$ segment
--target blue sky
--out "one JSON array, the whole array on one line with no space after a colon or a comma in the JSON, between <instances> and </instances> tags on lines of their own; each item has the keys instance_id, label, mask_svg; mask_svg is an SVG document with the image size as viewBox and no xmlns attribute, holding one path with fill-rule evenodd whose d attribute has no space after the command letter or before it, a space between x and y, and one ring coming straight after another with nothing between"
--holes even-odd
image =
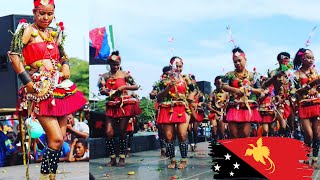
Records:
<instances>
[{"instance_id":1,"label":"blue sky","mask_svg":"<svg viewBox=\"0 0 320 180\"><path fill-rule=\"evenodd\" d=\"M199 81L212 81L216 75L223 74L233 69L231 52L233 45L228 42L226 26L231 26L233 36L237 44L246 52L248 60L247 69L251 70L255 67L261 74L266 74L268 68L273 69L277 67L276 55L282 51L287 51L293 57L297 50L305 44L313 27L319 25L320 14L316 13L320 7L320 1L309 1L287 0L280 1L272 0L257 1L243 0L219 1L205 0L199 1L183 0L169 1L171 0L153 1L142 0L138 1L128 1L120 0L113 3L102 0L96 0L89 4L90 14L89 25L90 29L112 24L114 28L116 46L122 57L123 68L130 71L142 88L138 92L140 96L148 96L154 82L158 80L163 66L167 65L172 55L170 49L174 47L174 55L180 56L184 61L184 74L193 73ZM94 66L90 72L90 88L92 92L97 93L96 82L98 75L106 71L105 66ZM314 51L316 60L319 56L320 26L315 31L309 47ZM168 43L169 36L175 38L174 43Z\"/></svg>"},{"instance_id":2,"label":"blue sky","mask_svg":"<svg viewBox=\"0 0 320 180\"><path fill-rule=\"evenodd\" d=\"M55 14L57 22L64 21L65 30L67 37L65 44L65 48L67 53L70 57L75 57L84 60L88 61L88 54L89 49L87 45L89 40L88 33L88 25L89 21L88 10L88 5L87 1L82 0L80 4L78 1L70 0L55 0L56 8ZM34 8L33 4L33 0L12 0L8 1L0 1L0 16L5 16L13 14L29 15L33 15L31 10ZM53 23L51 26L56 27Z\"/></svg>"},{"instance_id":3,"label":"blue sky","mask_svg":"<svg viewBox=\"0 0 320 180\"><path fill-rule=\"evenodd\" d=\"M293 56L299 47L303 47L313 27L320 24L320 14L316 12L320 9L320 1L315 1L284 0L280 1L272 0L231 0L227 1L219 0L204 0L200 1L188 0L163 0L159 1L139 0L132 1L126 0L94 0L88 1L56 0L56 15L57 21L64 21L67 35L66 49L70 57L77 57L88 61L88 38L89 30L98 27L113 25L116 43L116 47L121 53L124 69L129 70L136 81L143 88L137 92L141 96L147 96L151 89L154 82L159 79L163 65L167 65L172 55L170 49L174 47L174 55L180 56L184 61L184 74L193 73L199 81L203 80L212 82L215 76L233 69L231 56L232 44L228 42L226 26L231 25L233 36L237 44L246 52L248 60L247 69L252 70L255 66L258 72L265 74L268 68L276 68L276 55L282 51L287 51ZM21 14L32 15L33 1L10 0L10 3L4 1L0 3L0 16L12 14ZM107 68L103 65L90 67L90 96L99 93L96 85L99 74L105 73ZM315 32L309 47L314 51L316 60L319 65L320 35L320 26ZM169 36L175 38L174 43L168 43Z\"/></svg>"}]
</instances>

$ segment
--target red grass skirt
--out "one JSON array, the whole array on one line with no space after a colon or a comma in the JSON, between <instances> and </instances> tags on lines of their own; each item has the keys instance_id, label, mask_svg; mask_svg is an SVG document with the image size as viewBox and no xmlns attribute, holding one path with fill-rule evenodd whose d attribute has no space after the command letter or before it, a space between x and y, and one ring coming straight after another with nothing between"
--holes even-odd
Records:
<instances>
[{"instance_id":1,"label":"red grass skirt","mask_svg":"<svg viewBox=\"0 0 320 180\"><path fill-rule=\"evenodd\" d=\"M186 108L184 104L180 104L182 105L176 105L172 107L168 106L169 107L161 106L159 108L157 119L157 123L159 124L163 124L174 123L172 124L179 123L186 123ZM173 112L170 112L170 110L172 111L173 109Z\"/></svg>"},{"instance_id":2,"label":"red grass skirt","mask_svg":"<svg viewBox=\"0 0 320 180\"><path fill-rule=\"evenodd\" d=\"M260 113L260 117L261 115L262 121L259 123L263 124L266 124L271 123L275 121L275 116L274 111L259 111Z\"/></svg>"},{"instance_id":3,"label":"red grass skirt","mask_svg":"<svg viewBox=\"0 0 320 180\"><path fill-rule=\"evenodd\" d=\"M311 118L320 117L320 98L316 98L318 99L313 99L312 101L304 102L300 102L299 105L299 118L303 119L307 119Z\"/></svg>"},{"instance_id":4,"label":"red grass skirt","mask_svg":"<svg viewBox=\"0 0 320 180\"><path fill-rule=\"evenodd\" d=\"M258 123L262 121L262 119L259 113L258 108L251 108L251 117L248 109L238 109L234 107L235 108L231 107L233 108L229 108L226 115L226 120L224 120L228 123L229 122L240 122L238 123L245 122Z\"/></svg>"},{"instance_id":5,"label":"red grass skirt","mask_svg":"<svg viewBox=\"0 0 320 180\"><path fill-rule=\"evenodd\" d=\"M288 120L286 119L290 116L291 110L291 108L288 104L284 103L284 107L282 107L284 108L280 107L277 109L279 110L283 113L282 114L283 119Z\"/></svg>"},{"instance_id":6,"label":"red grass skirt","mask_svg":"<svg viewBox=\"0 0 320 180\"><path fill-rule=\"evenodd\" d=\"M124 99L123 102L123 106L121 107L120 108L121 102L120 100L112 101L110 101L106 103L106 116L112 118L131 117L133 117L142 113L142 111L139 106L139 104L137 100L133 98L129 98L131 99Z\"/></svg>"},{"instance_id":7,"label":"red grass skirt","mask_svg":"<svg viewBox=\"0 0 320 180\"><path fill-rule=\"evenodd\" d=\"M211 111L208 115L208 119L211 120L216 120L216 114L212 112Z\"/></svg>"},{"instance_id":8,"label":"red grass skirt","mask_svg":"<svg viewBox=\"0 0 320 180\"><path fill-rule=\"evenodd\" d=\"M75 84L70 87L70 90L66 90L59 88L54 89L53 93L54 99L53 97L49 97L48 99L43 100L38 103L34 103L33 109L37 108L39 112L35 113L39 116L50 116L59 117L74 113L80 109L85 105L87 101L84 96L81 92L76 90L76 86ZM18 99L17 111L21 110L20 109L20 105L23 101L22 97L25 96L21 94L21 98ZM24 116L28 116L28 111L26 110L22 110L21 115ZM22 92L24 87L22 87L22 89L18 92Z\"/></svg>"}]
</instances>

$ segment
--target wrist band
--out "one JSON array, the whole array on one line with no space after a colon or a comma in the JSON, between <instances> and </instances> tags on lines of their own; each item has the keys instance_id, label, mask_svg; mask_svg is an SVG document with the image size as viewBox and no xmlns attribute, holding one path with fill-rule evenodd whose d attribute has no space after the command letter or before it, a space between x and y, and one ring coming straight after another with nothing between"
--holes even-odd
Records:
<instances>
[{"instance_id":1,"label":"wrist band","mask_svg":"<svg viewBox=\"0 0 320 180\"><path fill-rule=\"evenodd\" d=\"M62 62L62 65L67 64L70 68L69 61L66 61L66 60Z\"/></svg>"},{"instance_id":2,"label":"wrist band","mask_svg":"<svg viewBox=\"0 0 320 180\"><path fill-rule=\"evenodd\" d=\"M26 71L21 72L23 73L18 74L19 79L21 80L24 85L25 85L32 81L30 77Z\"/></svg>"}]
</instances>

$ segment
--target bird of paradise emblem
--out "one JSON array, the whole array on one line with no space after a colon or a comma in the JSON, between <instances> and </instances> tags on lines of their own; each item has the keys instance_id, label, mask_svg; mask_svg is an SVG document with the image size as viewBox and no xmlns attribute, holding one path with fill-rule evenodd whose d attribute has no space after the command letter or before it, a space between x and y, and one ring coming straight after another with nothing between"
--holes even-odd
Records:
<instances>
[{"instance_id":1,"label":"bird of paradise emblem","mask_svg":"<svg viewBox=\"0 0 320 180\"><path fill-rule=\"evenodd\" d=\"M263 146L263 143L262 138L259 138L257 141L257 148L256 146L252 144L247 144L252 147L252 149L248 148L246 151L245 156L254 156L252 157L256 160L254 161L260 162L265 165L266 165L265 159L270 163L270 167L267 169L265 170L271 170L270 174L271 172L272 174L275 170L275 165L272 160L269 156L270 156L270 151L268 147L267 146Z\"/></svg>"}]
</instances>

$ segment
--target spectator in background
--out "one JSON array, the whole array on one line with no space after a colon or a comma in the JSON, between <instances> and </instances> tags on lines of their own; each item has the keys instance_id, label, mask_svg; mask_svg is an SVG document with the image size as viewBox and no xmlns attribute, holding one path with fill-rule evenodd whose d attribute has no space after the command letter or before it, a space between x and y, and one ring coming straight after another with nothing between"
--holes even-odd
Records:
<instances>
[{"instance_id":1,"label":"spectator in background","mask_svg":"<svg viewBox=\"0 0 320 180\"><path fill-rule=\"evenodd\" d=\"M89 136L89 127L86 123L82 122L77 122L72 114L69 114L67 117L68 122L67 123L67 131L76 136L74 137L81 138L87 139Z\"/></svg>"},{"instance_id":2,"label":"spectator in background","mask_svg":"<svg viewBox=\"0 0 320 180\"><path fill-rule=\"evenodd\" d=\"M6 136L3 131L3 125L0 121L0 167L4 167L5 166L6 156L6 147L5 142L7 137Z\"/></svg>"},{"instance_id":3,"label":"spectator in background","mask_svg":"<svg viewBox=\"0 0 320 180\"><path fill-rule=\"evenodd\" d=\"M71 148L69 156L69 160L70 162L79 161L89 161L89 152L88 145L86 140L80 138L80 139L75 138L71 146ZM73 153L75 149L75 154L73 154Z\"/></svg>"}]
</instances>

